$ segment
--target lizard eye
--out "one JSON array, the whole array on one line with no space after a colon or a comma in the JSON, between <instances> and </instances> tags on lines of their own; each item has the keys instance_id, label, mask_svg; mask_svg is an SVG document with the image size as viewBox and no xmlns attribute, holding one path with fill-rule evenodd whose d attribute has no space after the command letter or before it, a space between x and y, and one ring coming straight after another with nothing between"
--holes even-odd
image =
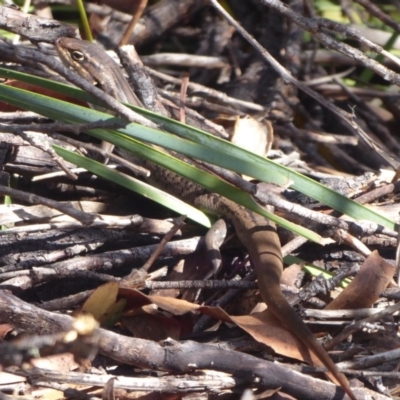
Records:
<instances>
[{"instance_id":1,"label":"lizard eye","mask_svg":"<svg viewBox=\"0 0 400 400\"><path fill-rule=\"evenodd\" d=\"M84 56L82 52L78 51L72 51L71 53L71 57L76 61L82 61L84 60Z\"/></svg>"}]
</instances>

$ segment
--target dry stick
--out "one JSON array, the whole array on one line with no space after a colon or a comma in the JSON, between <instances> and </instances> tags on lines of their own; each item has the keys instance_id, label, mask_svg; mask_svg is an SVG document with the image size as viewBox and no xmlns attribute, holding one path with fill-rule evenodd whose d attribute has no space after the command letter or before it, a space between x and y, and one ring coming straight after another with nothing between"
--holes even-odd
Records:
<instances>
[{"instance_id":1,"label":"dry stick","mask_svg":"<svg viewBox=\"0 0 400 400\"><path fill-rule=\"evenodd\" d=\"M119 374L117 378L113 375L86 373L69 371L67 374L64 372L38 368L33 368L28 370L13 370L14 374L22 375L37 387L43 385L47 387L55 382L76 386L81 385L85 387L94 386L104 389L104 393L111 380L113 381L114 389L124 389L132 393L136 391L145 392L157 392L161 397L164 393L166 398L171 393L182 393L185 387L185 394L205 392L218 393L222 391L233 390L239 386L245 386L245 380L226 374L220 373L213 371L204 371L200 374L187 374L179 376L171 376L167 374L157 377L151 375L138 377L122 376ZM74 395L73 392L68 391L67 398L83 400L96 399L95 394L92 390L91 395L86 397ZM126 399L132 396L128 394L122 397ZM101 398L116 398L113 396L104 396Z\"/></svg>"},{"instance_id":2,"label":"dry stick","mask_svg":"<svg viewBox=\"0 0 400 400\"><path fill-rule=\"evenodd\" d=\"M170 339L159 344L149 340L128 337L99 328L99 349L100 353L117 361L143 368L186 373L193 371L195 365L197 369L214 369L235 374L247 381L247 385L255 385L260 388L274 388L281 387L284 392L301 398L316 399L334 399L343 398L343 392L336 385L294 372L273 363L243 353L221 349L215 346L195 343L191 341L180 343ZM0 291L0 316L1 320L29 332L49 333L68 329L73 321L71 317L42 310L23 301L5 291ZM356 393L364 397L367 393L365 389L355 388ZM376 399L383 399L382 395L376 394Z\"/></svg>"},{"instance_id":3,"label":"dry stick","mask_svg":"<svg viewBox=\"0 0 400 400\"><path fill-rule=\"evenodd\" d=\"M213 100L227 104L235 108L240 107L255 112L264 112L266 111L264 107L258 104L234 98L229 96L225 93L212 89L200 84L192 82L188 82L188 89L193 92L200 96L212 99ZM171 83L178 86L181 82L181 80L172 76L166 74L148 67L145 67L146 71L152 76L166 82Z\"/></svg>"},{"instance_id":4,"label":"dry stick","mask_svg":"<svg viewBox=\"0 0 400 400\"><path fill-rule=\"evenodd\" d=\"M273 193L268 193L261 190L253 195L254 198L263 204L271 205L278 209L286 211L288 214L295 213L302 218L306 218L315 222L329 226L330 226L336 229L342 229L351 233L351 234L358 235L362 234L369 235L380 233L387 235L390 237L396 237L397 233L391 229L383 228L377 223L366 221L347 221L309 209L300 205L292 203L285 199Z\"/></svg>"},{"instance_id":5,"label":"dry stick","mask_svg":"<svg viewBox=\"0 0 400 400\"><path fill-rule=\"evenodd\" d=\"M287 243L283 246L282 247L282 256L284 257L287 255L291 254L300 247L308 241L309 240L301 236L296 236L296 237Z\"/></svg>"},{"instance_id":6,"label":"dry stick","mask_svg":"<svg viewBox=\"0 0 400 400\"><path fill-rule=\"evenodd\" d=\"M308 79L308 80L304 82L309 86L314 86L319 85L333 81L335 78L338 79L344 78L348 76L356 70L356 67L353 66L351 67L345 71L338 73L328 75L312 79Z\"/></svg>"},{"instance_id":7,"label":"dry stick","mask_svg":"<svg viewBox=\"0 0 400 400\"><path fill-rule=\"evenodd\" d=\"M0 124L1 131L13 133L18 135L31 144L31 145L40 149L49 155L59 166L70 179L76 180L77 176L66 166L65 162L54 150L48 143L51 139L42 143L33 137L28 131L50 134L52 139L57 137L61 140L71 143L73 142L75 146L85 148L103 154L107 153L95 146L81 142L75 141L58 134L54 133L54 131L64 131L71 132L77 135L82 132L97 128L108 129L118 129L124 126L123 123L112 121L97 121L92 123L74 124L59 122L38 124L18 125ZM125 164L126 167L131 169L136 173L140 172L142 176L145 171L144 169L129 162L119 157L113 157L118 159L120 163Z\"/></svg>"},{"instance_id":8,"label":"dry stick","mask_svg":"<svg viewBox=\"0 0 400 400\"><path fill-rule=\"evenodd\" d=\"M390 350L359 358L352 362L344 362L340 364L348 367L348 371L356 370L355 376L365 377L364 373L369 368L378 367L375 372L375 376L382 377L380 370L384 368L383 364L389 365L388 363L392 364L394 361L398 366L398 361L400 357L400 349L390 349ZM393 373L391 375L393 377L398 381L400 375L397 371ZM390 377L390 372L389 374L382 376ZM372 374L366 376L374 376Z\"/></svg>"},{"instance_id":9,"label":"dry stick","mask_svg":"<svg viewBox=\"0 0 400 400\"><path fill-rule=\"evenodd\" d=\"M49 143L51 140L48 136L41 132L39 134L28 125L26 126L16 125L0 124L1 132L11 132L19 136L28 143L32 146L39 149L48 154L53 161L58 165L71 180L76 180L78 179L77 175L70 171L65 161L54 150ZM38 136L41 135L42 137Z\"/></svg>"},{"instance_id":10,"label":"dry stick","mask_svg":"<svg viewBox=\"0 0 400 400\"><path fill-rule=\"evenodd\" d=\"M80 211L74 208L69 204L62 203L45 198L44 197L28 193L18 190L6 187L7 186L0 185L0 195L8 195L12 197L21 201L24 201L30 204L41 204L56 209L65 214L70 216L75 219L81 222L82 224L87 226L92 224L97 217L97 215Z\"/></svg>"},{"instance_id":11,"label":"dry stick","mask_svg":"<svg viewBox=\"0 0 400 400\"><path fill-rule=\"evenodd\" d=\"M196 55L185 53L160 53L147 56L142 56L143 62L147 65L158 67L165 66L172 66L189 67L209 69L224 69L228 65L228 61L225 57L213 56L200 55Z\"/></svg>"},{"instance_id":12,"label":"dry stick","mask_svg":"<svg viewBox=\"0 0 400 400\"><path fill-rule=\"evenodd\" d=\"M119 43L119 46L122 46L128 44L133 31L137 23L141 17L147 5L148 1L149 0L141 0L139 5L133 17L129 23Z\"/></svg>"},{"instance_id":13,"label":"dry stick","mask_svg":"<svg viewBox=\"0 0 400 400\"><path fill-rule=\"evenodd\" d=\"M179 105L180 111L180 121L181 123L185 123L185 107L187 91L189 80L189 76L186 72L182 78L182 83L180 93L180 107Z\"/></svg>"},{"instance_id":14,"label":"dry stick","mask_svg":"<svg viewBox=\"0 0 400 400\"><path fill-rule=\"evenodd\" d=\"M152 255L146 262L142 267L143 270L148 271L149 269L155 261L159 256L168 242L169 242L176 233L177 231L183 227L186 216L185 217L184 215L179 217L174 220L174 225L171 229L163 238L159 244L156 250Z\"/></svg>"},{"instance_id":15,"label":"dry stick","mask_svg":"<svg viewBox=\"0 0 400 400\"><path fill-rule=\"evenodd\" d=\"M362 320L356 322L352 324L345 328L345 329L332 339L324 343L324 345L327 350L334 348L337 344L341 343L347 339L347 337L364 328L366 324L375 322L379 321L388 316L392 315L396 312L400 310L400 302L388 307L383 310L368 317Z\"/></svg>"},{"instance_id":16,"label":"dry stick","mask_svg":"<svg viewBox=\"0 0 400 400\"><path fill-rule=\"evenodd\" d=\"M390 132L382 127L381 118L372 110L370 110L370 106L359 98L357 94L352 92L340 79L334 77L334 81L353 102L354 105L353 108L360 104L360 115L365 119L367 126L371 123L375 125L375 136L380 138L381 143L386 143L386 147L392 150L392 153L399 154L400 152L400 146L399 144L390 133Z\"/></svg>"},{"instance_id":17,"label":"dry stick","mask_svg":"<svg viewBox=\"0 0 400 400\"><path fill-rule=\"evenodd\" d=\"M372 151L376 151L380 156L396 170L400 167L400 163L388 156L384 150L368 136L368 135L355 121L355 117L354 113L349 113L341 109L307 86L292 76L288 70L278 63L276 59L272 57L268 51L263 47L238 23L220 6L216 0L208 0L240 33L260 54L274 69L282 78L287 83L291 83L317 101L336 115L354 132L363 139ZM361 52L357 50L357 56L347 48L346 54L363 62L375 72L386 79L398 84L400 83L400 76L389 70L380 64L368 58ZM274 0L272 5L265 0L260 0L265 4L273 8L282 14L293 20L304 28L304 23L300 23L298 15L294 13L280 2ZM328 35L318 34L313 31L313 35L318 35L317 40L323 36L325 45L334 49L340 51L336 43Z\"/></svg>"},{"instance_id":18,"label":"dry stick","mask_svg":"<svg viewBox=\"0 0 400 400\"><path fill-rule=\"evenodd\" d=\"M241 279L243 280L230 280L226 281L218 280L194 280L172 281L146 281L144 284L145 288L150 289L210 289L214 290L229 289L237 289L242 290L253 289L257 289L258 287L257 283L253 281L248 281Z\"/></svg>"},{"instance_id":19,"label":"dry stick","mask_svg":"<svg viewBox=\"0 0 400 400\"><path fill-rule=\"evenodd\" d=\"M171 116L166 110L162 104L155 85L153 79L151 78L143 65L141 60L133 45L127 45L115 49L118 55L124 68L128 75L129 81L135 92L143 103L145 109L149 110L167 117Z\"/></svg>"},{"instance_id":20,"label":"dry stick","mask_svg":"<svg viewBox=\"0 0 400 400\"><path fill-rule=\"evenodd\" d=\"M19 10L5 6L0 6L0 27L5 30L26 37L32 42L39 42L43 41L47 43L53 43L58 37L73 37L77 36L78 32L77 28L53 19L40 18L31 14L25 14Z\"/></svg>"},{"instance_id":21,"label":"dry stick","mask_svg":"<svg viewBox=\"0 0 400 400\"><path fill-rule=\"evenodd\" d=\"M384 23L389 26L397 32L400 33L400 25L393 19L387 14L382 11L379 7L372 3L368 0L353 0L357 3L361 5L374 16L379 19Z\"/></svg>"},{"instance_id":22,"label":"dry stick","mask_svg":"<svg viewBox=\"0 0 400 400\"><path fill-rule=\"evenodd\" d=\"M375 53L383 55L395 63L399 65L399 60L381 47L366 38L356 29L340 23L335 22L331 20L323 18L309 18L305 17L300 14L293 11L280 1L274 0L260 0L263 4L274 9L278 12L291 20L309 32L325 46L335 50L353 58L358 61L366 67L371 69L386 80L389 80L398 85L400 82L400 75L392 71L373 59L368 57L361 51L345 43L336 41L335 39L324 33L320 33L324 28L341 34L348 38L356 40L365 48L369 49Z\"/></svg>"},{"instance_id":23,"label":"dry stick","mask_svg":"<svg viewBox=\"0 0 400 400\"><path fill-rule=\"evenodd\" d=\"M395 184L391 183L384 186L379 187L370 191L366 193L364 193L354 199L354 202L355 201L361 204L366 204L371 203L376 200L380 198L395 193L393 192L397 192L400 185L400 181Z\"/></svg>"},{"instance_id":24,"label":"dry stick","mask_svg":"<svg viewBox=\"0 0 400 400\"><path fill-rule=\"evenodd\" d=\"M371 254L371 250L357 238L346 231L341 229L338 229L333 233L332 238L336 243L343 243L347 245L352 248L365 257L367 257Z\"/></svg>"}]
</instances>

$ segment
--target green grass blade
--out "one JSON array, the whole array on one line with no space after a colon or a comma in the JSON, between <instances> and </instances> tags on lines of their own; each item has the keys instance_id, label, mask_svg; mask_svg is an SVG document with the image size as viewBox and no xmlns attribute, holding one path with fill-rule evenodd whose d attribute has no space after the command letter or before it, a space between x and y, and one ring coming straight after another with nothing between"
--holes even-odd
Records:
<instances>
[{"instance_id":1,"label":"green grass blade","mask_svg":"<svg viewBox=\"0 0 400 400\"><path fill-rule=\"evenodd\" d=\"M185 154L255 178L260 180L274 183L283 186L291 185L292 188L357 220L369 220L393 230L397 230L397 224L376 212L365 207L308 178L303 175L282 166L262 157L256 155L200 130L136 107L130 107L141 113L153 121L163 125L166 129L195 143L204 145L207 149L200 147L190 150L173 136L164 136L167 140L157 140L155 133L151 138L144 139L138 134L132 123L127 133L140 139L149 141ZM17 79L49 88L53 90L62 92L76 98L96 103L97 101L91 96L76 88L55 82L0 68L0 76ZM150 132L139 129L146 137ZM111 142L111 136L107 136Z\"/></svg>"},{"instance_id":2,"label":"green grass blade","mask_svg":"<svg viewBox=\"0 0 400 400\"><path fill-rule=\"evenodd\" d=\"M169 169L189 179L198 183L211 191L216 192L250 209L263 215L288 229L304 236L313 241L320 242L320 236L300 226L291 223L269 212L257 204L248 193L243 192L237 188L216 177L142 143L120 132L111 132L104 130L96 129L89 132L98 138L108 140L120 147L132 152L139 156ZM11 87L0 85L0 99L21 107L35 111L52 118L68 122L93 122L100 120L121 121L112 116L55 99ZM148 137L142 133L146 132L150 135L158 135L165 141L165 135L182 142L181 138L149 128L130 123L126 130L134 129L137 136L144 140L153 141L154 137ZM186 145L200 146L187 142Z\"/></svg>"},{"instance_id":3,"label":"green grass blade","mask_svg":"<svg viewBox=\"0 0 400 400\"><path fill-rule=\"evenodd\" d=\"M190 127L146 111L140 110L144 115L151 116L156 121L174 132L191 140L184 140L171 134L134 124L129 125L120 131L130 136L157 144L163 147L177 151L192 157L206 161L243 174L249 175L261 180L275 183L286 186L291 183L291 187L335 209L356 219L363 219L373 221L390 229L396 229L396 224L392 221L376 212L360 205L304 176L269 160L246 151L230 143L212 136L195 128ZM101 114L106 119L106 114L99 113L96 117L93 110L88 110L84 118L78 119L75 111L66 116L65 103L61 106L56 104L51 105L57 109L57 116L46 114L53 118L63 119L71 122L96 121ZM96 136L119 145L114 134L96 131Z\"/></svg>"},{"instance_id":4,"label":"green grass blade","mask_svg":"<svg viewBox=\"0 0 400 400\"><path fill-rule=\"evenodd\" d=\"M123 132L138 139L147 141L198 159L229 169L238 173L248 175L260 180L274 183L281 186L289 186L330 207L357 220L369 220L393 230L397 230L397 226L394 222L382 215L347 198L301 174L238 147L229 142L217 138L205 132L140 108L132 107L136 111L141 113L177 135L189 140L193 143L180 140L173 135L132 124ZM78 89L69 87L68 94L72 96L78 95L81 100L86 99L96 102L91 96ZM52 83L48 87L54 90L65 90L66 86L55 82L47 81ZM111 134L107 135L99 138L114 142ZM13 71L13 78L18 79L18 73ZM43 85L47 80L40 79L39 84ZM0 69L0 76L5 73L5 69ZM24 75L23 80L28 78Z\"/></svg>"}]
</instances>

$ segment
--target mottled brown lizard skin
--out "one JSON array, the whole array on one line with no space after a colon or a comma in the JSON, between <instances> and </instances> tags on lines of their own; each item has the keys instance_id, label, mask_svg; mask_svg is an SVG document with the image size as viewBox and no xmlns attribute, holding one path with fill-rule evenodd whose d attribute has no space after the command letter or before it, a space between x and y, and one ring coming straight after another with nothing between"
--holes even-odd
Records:
<instances>
[{"instance_id":1,"label":"mottled brown lizard skin","mask_svg":"<svg viewBox=\"0 0 400 400\"><path fill-rule=\"evenodd\" d=\"M260 215L250 211L219 195L207 192L207 190L175 173L151 163L146 163L146 167L151 171L151 181L154 185L208 213L227 217L232 221L237 235L248 251L255 267L260 291L263 299L274 316L308 348L313 351L337 382L341 386L351 399L356 400L346 377L337 368L326 351L317 340L301 318L289 304L281 291L280 282L283 266L280 241L276 231L275 225ZM70 57L64 55L72 51L78 51L86 55L88 60L97 58L96 63L101 62L103 57L110 58L100 47L75 39L63 38L57 40L57 48L64 62L90 81L107 82L112 79L119 83L119 89L123 80L122 90L127 93L132 91L122 74L119 68L108 69L109 77L98 77L96 74L105 72L95 68L89 70L95 75L87 78L82 72L82 68L76 68L74 63L67 64ZM102 89L122 102L128 97L126 93L122 94L107 90L111 85L105 85Z\"/></svg>"}]
</instances>

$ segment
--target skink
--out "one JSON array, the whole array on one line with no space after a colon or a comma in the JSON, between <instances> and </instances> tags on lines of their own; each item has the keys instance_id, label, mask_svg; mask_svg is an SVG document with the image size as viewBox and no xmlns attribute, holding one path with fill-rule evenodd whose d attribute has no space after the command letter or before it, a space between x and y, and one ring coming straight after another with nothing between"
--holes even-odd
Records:
<instances>
[{"instance_id":1,"label":"skink","mask_svg":"<svg viewBox=\"0 0 400 400\"><path fill-rule=\"evenodd\" d=\"M276 231L275 225L263 217L242 207L231 201L219 195L208 192L203 188L173 172L164 169L152 163L147 163L146 167L151 171L152 176L151 181L160 188L207 212L230 218L235 228L236 234L247 249L254 264L256 270L260 292L269 309L278 320L302 342L308 349L312 350L351 399L356 400L346 377L340 373L328 354L293 308L289 305L280 288L280 279L283 269L280 241ZM97 45L88 42L70 38L61 38L56 41L56 47L63 62L89 81L95 84L118 100L137 104L138 100L123 75L117 64Z\"/></svg>"}]
</instances>

